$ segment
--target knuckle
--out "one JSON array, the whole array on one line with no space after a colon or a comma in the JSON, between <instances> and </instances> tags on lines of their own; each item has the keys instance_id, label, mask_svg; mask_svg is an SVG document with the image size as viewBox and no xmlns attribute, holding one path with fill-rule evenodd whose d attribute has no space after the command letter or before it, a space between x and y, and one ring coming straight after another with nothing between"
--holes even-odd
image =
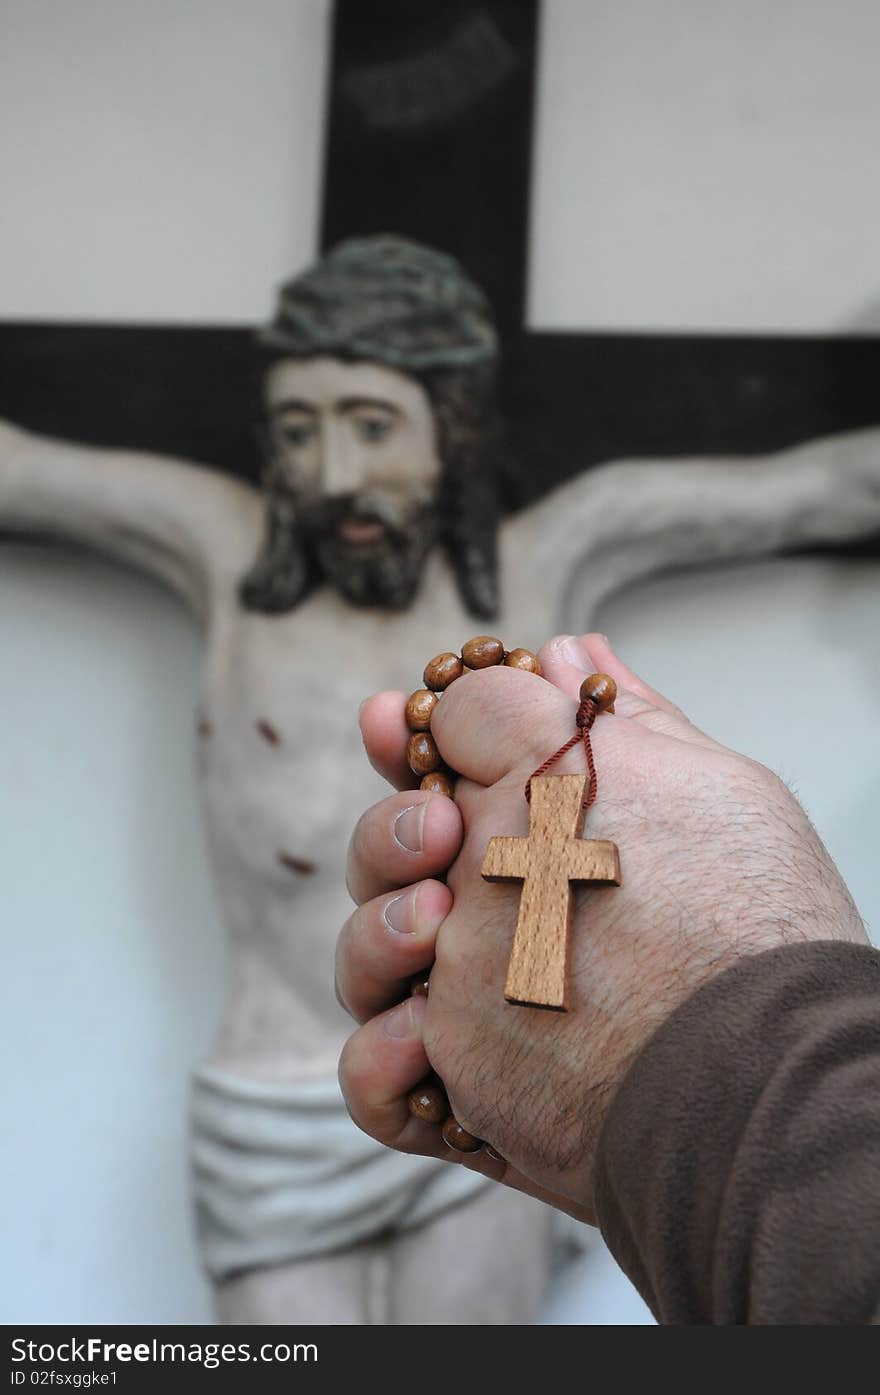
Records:
<instances>
[{"instance_id":1,"label":"knuckle","mask_svg":"<svg viewBox=\"0 0 880 1395\"><path fill-rule=\"evenodd\" d=\"M350 923L350 919L342 929L337 941L334 964L334 990L337 1002L349 1016L354 1016L343 984L347 977L348 958L350 952L348 931Z\"/></svg>"},{"instance_id":2,"label":"knuckle","mask_svg":"<svg viewBox=\"0 0 880 1395\"><path fill-rule=\"evenodd\" d=\"M358 889L360 878L360 870L365 860L367 831L367 822L371 810L361 815L356 824L350 838L347 853L345 871L345 884L348 892L354 902L359 903L361 899L358 893Z\"/></svg>"},{"instance_id":3,"label":"knuckle","mask_svg":"<svg viewBox=\"0 0 880 1395\"><path fill-rule=\"evenodd\" d=\"M346 863L345 872L345 885L347 893L354 902L358 903L360 899L357 893L356 858L356 853L353 844L350 848Z\"/></svg>"},{"instance_id":4,"label":"knuckle","mask_svg":"<svg viewBox=\"0 0 880 1395\"><path fill-rule=\"evenodd\" d=\"M338 1062L337 1075L339 1086L347 1107L351 1110L351 1097L356 1083L353 1060L354 1050L352 1044L354 1040L353 1036L347 1039L342 1048Z\"/></svg>"},{"instance_id":5,"label":"knuckle","mask_svg":"<svg viewBox=\"0 0 880 1395\"><path fill-rule=\"evenodd\" d=\"M657 735L677 735L682 722L688 724L686 716L677 709L674 714L657 708L646 702L637 699L638 705L631 709L627 708L626 713L627 717Z\"/></svg>"},{"instance_id":6,"label":"knuckle","mask_svg":"<svg viewBox=\"0 0 880 1395\"><path fill-rule=\"evenodd\" d=\"M350 1016L354 1015L347 1001L341 986L339 974L337 970L334 981L334 989L337 1002L342 1009Z\"/></svg>"},{"instance_id":7,"label":"knuckle","mask_svg":"<svg viewBox=\"0 0 880 1395\"><path fill-rule=\"evenodd\" d=\"M380 864L393 854L392 841L389 831L389 801L384 801L367 809L358 819L350 838L346 860L345 883L348 893L357 905L361 905L368 897L363 888L370 883L371 874L381 871Z\"/></svg>"},{"instance_id":8,"label":"knuckle","mask_svg":"<svg viewBox=\"0 0 880 1395\"><path fill-rule=\"evenodd\" d=\"M375 1131L371 1124L371 1076L372 1068L368 1053L363 1050L361 1035L362 1029L358 1029L345 1043L340 1054L337 1074L341 1092L347 1108L353 1120L363 1130L375 1137Z\"/></svg>"}]
</instances>

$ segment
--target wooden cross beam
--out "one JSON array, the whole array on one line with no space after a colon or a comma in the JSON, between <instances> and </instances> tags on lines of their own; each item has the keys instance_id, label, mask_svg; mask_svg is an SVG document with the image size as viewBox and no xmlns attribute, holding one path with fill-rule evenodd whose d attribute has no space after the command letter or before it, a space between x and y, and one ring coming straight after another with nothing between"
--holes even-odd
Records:
<instances>
[{"instance_id":1,"label":"wooden cross beam","mask_svg":"<svg viewBox=\"0 0 880 1395\"><path fill-rule=\"evenodd\" d=\"M595 463L619 458L766 452L813 437L875 424L880 337L703 334L585 333L526 330L524 318L539 0L445 0L442 5L413 4L411 0L335 0L322 218L322 245L377 230L412 237L454 254L490 296L503 338L501 408L524 469L510 470L502 483L505 509L521 507ZM0 415L35 431L92 444L151 451L205 463L256 482L261 469L251 327L0 321Z\"/></svg>"},{"instance_id":2,"label":"wooden cross beam","mask_svg":"<svg viewBox=\"0 0 880 1395\"><path fill-rule=\"evenodd\" d=\"M490 841L481 870L485 880L502 882L523 881L518 921L504 988L507 1002L562 1011L568 1011L568 989L573 910L572 882L621 884L618 850L613 841L581 839L586 776L541 776L532 780L530 830L529 837L495 837Z\"/></svg>"}]
</instances>

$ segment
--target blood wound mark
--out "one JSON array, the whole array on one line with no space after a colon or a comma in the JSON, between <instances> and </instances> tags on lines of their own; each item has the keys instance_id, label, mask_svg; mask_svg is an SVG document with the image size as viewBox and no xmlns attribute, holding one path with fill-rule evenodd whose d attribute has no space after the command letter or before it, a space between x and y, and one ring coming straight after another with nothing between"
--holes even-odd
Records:
<instances>
[{"instance_id":1,"label":"blood wound mark","mask_svg":"<svg viewBox=\"0 0 880 1395\"><path fill-rule=\"evenodd\" d=\"M295 856L282 852L278 852L278 862L287 869L298 874L305 875L313 875L317 870L317 866L312 860Z\"/></svg>"},{"instance_id":2,"label":"blood wound mark","mask_svg":"<svg viewBox=\"0 0 880 1395\"><path fill-rule=\"evenodd\" d=\"M281 743L281 737L279 732L274 727L264 720L261 720L256 723L257 730L267 743L271 745L276 746Z\"/></svg>"}]
</instances>

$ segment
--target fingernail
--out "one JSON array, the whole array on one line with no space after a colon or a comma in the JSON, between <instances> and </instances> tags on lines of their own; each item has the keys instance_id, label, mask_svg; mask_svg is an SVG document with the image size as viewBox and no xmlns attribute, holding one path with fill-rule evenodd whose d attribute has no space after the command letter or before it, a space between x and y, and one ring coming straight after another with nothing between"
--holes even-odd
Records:
<instances>
[{"instance_id":1,"label":"fingernail","mask_svg":"<svg viewBox=\"0 0 880 1395\"><path fill-rule=\"evenodd\" d=\"M386 903L382 913L384 922L389 929L396 933L412 933L415 928L415 919L412 913L412 907L408 905L413 893L404 893L392 899Z\"/></svg>"},{"instance_id":2,"label":"fingernail","mask_svg":"<svg viewBox=\"0 0 880 1395\"><path fill-rule=\"evenodd\" d=\"M591 663L580 641L574 635L561 638L556 645L556 651L563 660L580 671L585 672L590 671Z\"/></svg>"},{"instance_id":3,"label":"fingernail","mask_svg":"<svg viewBox=\"0 0 880 1395\"><path fill-rule=\"evenodd\" d=\"M393 828L393 835L396 841L404 850L414 853L422 852L423 840L423 827L425 812L428 801L409 807L395 817Z\"/></svg>"},{"instance_id":4,"label":"fingernail","mask_svg":"<svg viewBox=\"0 0 880 1395\"><path fill-rule=\"evenodd\" d=\"M420 997L411 997L387 1015L383 1023L383 1029L387 1037L397 1040L420 1037L422 1020L427 1006L427 999Z\"/></svg>"}]
</instances>

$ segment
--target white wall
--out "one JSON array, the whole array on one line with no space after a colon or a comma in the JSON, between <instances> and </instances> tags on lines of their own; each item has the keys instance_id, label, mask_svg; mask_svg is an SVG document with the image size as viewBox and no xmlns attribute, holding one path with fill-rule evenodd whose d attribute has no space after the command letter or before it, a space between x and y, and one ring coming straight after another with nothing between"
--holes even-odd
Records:
<instances>
[{"instance_id":1,"label":"white wall","mask_svg":"<svg viewBox=\"0 0 880 1395\"><path fill-rule=\"evenodd\" d=\"M538 171L534 205L530 318L535 327L714 331L877 332L880 328L880 190L874 176L880 109L877 58L880 47L880 6L870 0L740 0L733 5L690 0L551 0L546 4L539 109Z\"/></svg>"},{"instance_id":2,"label":"white wall","mask_svg":"<svg viewBox=\"0 0 880 1395\"><path fill-rule=\"evenodd\" d=\"M735 6L671 0L543 0L529 317L535 327L562 328L824 332L880 330L880 193L874 173L880 100L875 57L880 48L880 8L870 0L743 0ZM315 245L329 0L159 0L147 7L130 0L6 0L0 64L0 169L6 214L0 226L0 314L7 317L256 323L266 316L275 284L308 260Z\"/></svg>"},{"instance_id":3,"label":"white wall","mask_svg":"<svg viewBox=\"0 0 880 1395\"><path fill-rule=\"evenodd\" d=\"M191 1237L186 1141L187 1067L206 1051L219 1018L224 944L208 880L194 787L189 779L201 645L197 627L173 596L145 578L82 552L14 543L0 547L0 654L4 655L0 747L0 880L2 886L0 1012L4 1123L0 1178L4 1264L0 1276L0 1322L207 1321L211 1313Z\"/></svg>"},{"instance_id":4,"label":"white wall","mask_svg":"<svg viewBox=\"0 0 880 1395\"><path fill-rule=\"evenodd\" d=\"M132 0L4 0L0 72L0 170L4 212L0 234L0 314L5 318L253 323L268 316L275 285L311 257L317 239L329 0L150 0L149 5Z\"/></svg>"},{"instance_id":5,"label":"white wall","mask_svg":"<svg viewBox=\"0 0 880 1395\"><path fill-rule=\"evenodd\" d=\"M77 552L0 548L0 652L4 657L0 760L0 859L3 953L0 1058L17 1066L3 1085L14 1125L2 1163L4 1258L0 1320L197 1321L210 1313L189 1238L184 1149L185 1076L216 1022L223 957L187 770L201 639L176 602L153 584ZM865 130L876 132L880 94L864 75L880 34L868 5L848 4L844 23L827 3L721 6L546 0L531 293L531 322L544 326L683 329L875 327L879 198ZM314 252L327 7L323 0L193 0L189 5L7 0L4 25L12 40L0 56L0 125L19 134L0 151L0 317L255 322L266 316L274 285ZM796 783L875 927L880 920L875 870L879 796L877 570L872 564L782 562L652 584L613 601L600 619L624 655L718 735L765 759ZM644 1311L605 1268L587 1263L578 1283L556 1294L554 1320L636 1321ZM832 679L845 687L839 716L825 725L826 759L817 761L809 692ZM758 710L734 699L743 666L758 663L768 688Z\"/></svg>"}]
</instances>

